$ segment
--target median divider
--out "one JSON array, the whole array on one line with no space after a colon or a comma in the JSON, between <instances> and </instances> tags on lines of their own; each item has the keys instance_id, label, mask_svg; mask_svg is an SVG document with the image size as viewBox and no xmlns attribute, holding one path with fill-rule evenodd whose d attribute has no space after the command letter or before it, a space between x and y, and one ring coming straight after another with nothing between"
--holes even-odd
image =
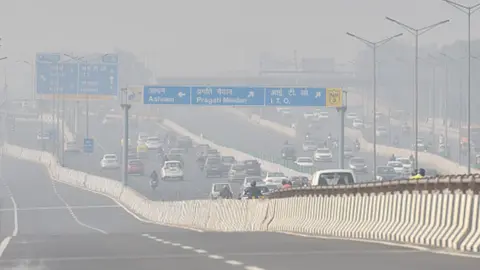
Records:
<instances>
[{"instance_id":1,"label":"median divider","mask_svg":"<svg viewBox=\"0 0 480 270\"><path fill-rule=\"evenodd\" d=\"M60 167L56 159L48 153L5 144L2 149L2 154L45 165L54 180L98 193L114 199L135 214L154 223L204 230L229 232L240 231L277 231L338 237L350 239L363 239L433 246L437 248L476 252L480 252L480 207L478 194L480 183L480 175L456 176L419 180L415 190L410 189L409 181L395 182L397 189L373 191L366 184L347 187L336 186L322 187L325 192L310 196L294 197L279 199L253 200L200 200L167 202L151 201L134 190L124 186L120 182Z\"/></svg>"}]
</instances>

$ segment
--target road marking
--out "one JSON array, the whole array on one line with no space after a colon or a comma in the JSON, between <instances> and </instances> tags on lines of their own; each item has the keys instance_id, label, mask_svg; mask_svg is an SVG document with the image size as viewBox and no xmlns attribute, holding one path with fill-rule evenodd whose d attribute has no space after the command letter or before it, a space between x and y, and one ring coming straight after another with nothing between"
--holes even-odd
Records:
<instances>
[{"instance_id":1,"label":"road marking","mask_svg":"<svg viewBox=\"0 0 480 270\"><path fill-rule=\"evenodd\" d=\"M17 208L17 211L34 211L55 210L65 210L68 208L65 206L60 206L56 207L35 207L21 208ZM115 204L116 205L102 205L82 206L70 206L70 209L74 210L75 209L92 209L113 208L120 208L120 206ZM4 212L11 211L15 210L15 208L0 208L0 212Z\"/></svg>"},{"instance_id":2,"label":"road marking","mask_svg":"<svg viewBox=\"0 0 480 270\"><path fill-rule=\"evenodd\" d=\"M8 194L13 206L14 224L14 228L12 232L12 235L5 238L4 238L0 244L0 256L1 258L8 245L13 237L17 236L18 232L18 211L16 202L10 188L9 187L6 183L7 182L3 182L4 187ZM0 163L1 161L1 156L0 158Z\"/></svg>"},{"instance_id":3,"label":"road marking","mask_svg":"<svg viewBox=\"0 0 480 270\"><path fill-rule=\"evenodd\" d=\"M244 265L244 263L240 261L232 260L225 259L225 257L220 255L215 254L211 254L207 251L202 249L195 249L194 247L190 246L180 245L182 244L167 241L156 238L156 237L146 233L144 233L140 235L149 239L152 239L158 242L162 242L165 244L170 244L173 246L180 246L182 249L187 250L193 250L193 252L200 254L205 254L203 255L207 257L214 260L221 260L225 263L229 265L236 266ZM266 269L255 266L247 266L243 268L246 270L264 270Z\"/></svg>"},{"instance_id":4,"label":"road marking","mask_svg":"<svg viewBox=\"0 0 480 270\"><path fill-rule=\"evenodd\" d=\"M56 181L52 179L51 180L51 184L54 192L59 199L66 207L68 211L72 217L80 226L99 232L103 234L108 234L107 232L101 229L91 226L80 221L70 206L58 192L56 186Z\"/></svg>"}]
</instances>

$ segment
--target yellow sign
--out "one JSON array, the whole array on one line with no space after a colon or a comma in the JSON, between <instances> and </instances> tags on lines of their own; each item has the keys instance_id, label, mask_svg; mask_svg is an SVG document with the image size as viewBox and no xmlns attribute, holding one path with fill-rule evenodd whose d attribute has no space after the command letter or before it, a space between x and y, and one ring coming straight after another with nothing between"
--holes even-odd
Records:
<instances>
[{"instance_id":1,"label":"yellow sign","mask_svg":"<svg viewBox=\"0 0 480 270\"><path fill-rule=\"evenodd\" d=\"M326 91L326 107L341 107L343 104L343 92L341 88L327 88Z\"/></svg>"},{"instance_id":2,"label":"yellow sign","mask_svg":"<svg viewBox=\"0 0 480 270\"><path fill-rule=\"evenodd\" d=\"M129 86L127 87L127 91L128 103L143 103L143 94L144 86L142 85L137 85L135 86Z\"/></svg>"}]
</instances>

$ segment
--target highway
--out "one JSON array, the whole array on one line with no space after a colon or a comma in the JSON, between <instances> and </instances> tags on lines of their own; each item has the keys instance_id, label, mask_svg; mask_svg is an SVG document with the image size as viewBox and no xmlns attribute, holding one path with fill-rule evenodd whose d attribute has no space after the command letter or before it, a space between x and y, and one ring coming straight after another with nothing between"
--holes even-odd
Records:
<instances>
[{"instance_id":1,"label":"highway","mask_svg":"<svg viewBox=\"0 0 480 270\"><path fill-rule=\"evenodd\" d=\"M188 110L181 107L171 107L167 110L162 111L168 118L178 123L197 134L203 133L206 138L225 146L237 149L269 161L274 161L282 165L292 166L292 163L285 163L281 160L280 151L286 141L295 146L298 156L312 156L311 152L305 153L302 148L303 138L298 138L292 139L287 136L271 130L271 129L252 124L241 118L229 113L224 112L221 108L188 108ZM330 131L333 137L338 137L339 131L339 125L338 118L335 116L332 110L329 118L325 120L325 127L320 130L315 135L326 140ZM372 180L373 161L371 153L360 152L355 156L363 157L366 161L369 167L369 174L356 174L360 181L368 181ZM315 163L317 169L325 169L338 168L337 156L334 151L334 162ZM386 164L388 160L382 157L377 158L378 165ZM347 140L345 144L353 148L353 141ZM345 165L348 169L348 160L346 160Z\"/></svg>"},{"instance_id":2,"label":"highway","mask_svg":"<svg viewBox=\"0 0 480 270\"><path fill-rule=\"evenodd\" d=\"M165 200L169 201L178 200L207 199L209 195L213 183L226 182L227 178L206 178L195 163L196 158L195 151L193 150L185 156L185 181L171 182L165 182L161 181L157 190L153 191L150 186L149 181L149 175L155 169L159 174L161 166L157 161L155 153L150 153L149 160L144 160L145 168L145 176L137 176L133 175L129 176L129 181L128 185L152 200ZM120 159L120 143L122 135L122 121L114 122L104 125L102 117L90 117L89 129L90 135L95 138L95 150L93 154L77 153L65 153L65 166L70 168L121 181L121 170L101 170L100 165L100 161L104 154L108 154L115 153ZM40 146L36 139L36 132L38 129L36 122L22 122L18 121L15 133L10 132L10 142L28 148L40 150ZM137 128L131 125L130 136L132 143L136 142L138 132L146 132L152 135L163 134L167 131L153 122L143 123ZM85 132L85 124L83 116L79 126L79 144L82 145ZM234 192L239 191L240 185L236 183L231 183Z\"/></svg>"},{"instance_id":3,"label":"highway","mask_svg":"<svg viewBox=\"0 0 480 270\"><path fill-rule=\"evenodd\" d=\"M405 248L356 242L333 240L325 240L275 233L228 233L192 231L143 223L108 198L52 181L40 165L5 157L2 160L2 182L1 233L2 239L17 230L6 247L1 249L0 268L4 269L93 270L113 269L120 270L140 269L144 270L163 269L193 270L198 269L227 270L231 269L258 270L290 270L301 265L302 269L334 268L341 270L380 270L386 268L396 270L410 269L414 270L433 269L440 270L461 269L478 269L478 260L473 259L439 255ZM13 198L15 207L9 198L10 194Z\"/></svg>"}]
</instances>

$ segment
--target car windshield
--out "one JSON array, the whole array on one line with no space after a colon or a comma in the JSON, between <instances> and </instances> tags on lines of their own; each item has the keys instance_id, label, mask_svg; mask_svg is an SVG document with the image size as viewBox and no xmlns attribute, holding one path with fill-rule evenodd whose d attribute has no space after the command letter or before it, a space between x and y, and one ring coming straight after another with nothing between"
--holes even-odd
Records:
<instances>
[{"instance_id":1,"label":"car windshield","mask_svg":"<svg viewBox=\"0 0 480 270\"><path fill-rule=\"evenodd\" d=\"M166 168L169 169L176 168L180 168L181 166L179 162L167 162L165 165Z\"/></svg>"},{"instance_id":2,"label":"car windshield","mask_svg":"<svg viewBox=\"0 0 480 270\"><path fill-rule=\"evenodd\" d=\"M232 169L236 171L241 171L245 170L245 166L241 165L236 165L232 166Z\"/></svg>"},{"instance_id":3,"label":"car windshield","mask_svg":"<svg viewBox=\"0 0 480 270\"><path fill-rule=\"evenodd\" d=\"M313 146L317 144L313 141L305 141L304 144L305 145Z\"/></svg>"},{"instance_id":4,"label":"car windshield","mask_svg":"<svg viewBox=\"0 0 480 270\"><path fill-rule=\"evenodd\" d=\"M148 135L139 135L138 139L141 140L147 140L148 139Z\"/></svg>"},{"instance_id":5,"label":"car windshield","mask_svg":"<svg viewBox=\"0 0 480 270\"><path fill-rule=\"evenodd\" d=\"M260 164L255 160L246 160L248 161L244 161L244 165L248 167L259 166Z\"/></svg>"},{"instance_id":6,"label":"car windshield","mask_svg":"<svg viewBox=\"0 0 480 270\"><path fill-rule=\"evenodd\" d=\"M391 167L387 167L389 166L385 167L377 167L377 174L383 174L381 175L391 174L395 174L395 170Z\"/></svg>"},{"instance_id":7,"label":"car windshield","mask_svg":"<svg viewBox=\"0 0 480 270\"><path fill-rule=\"evenodd\" d=\"M302 163L311 163L312 161L312 159L308 158L299 158L297 161L297 162Z\"/></svg>"},{"instance_id":8,"label":"car windshield","mask_svg":"<svg viewBox=\"0 0 480 270\"><path fill-rule=\"evenodd\" d=\"M395 168L403 167L402 163L400 162L391 162L393 163L388 163L388 166Z\"/></svg>"},{"instance_id":9,"label":"car windshield","mask_svg":"<svg viewBox=\"0 0 480 270\"><path fill-rule=\"evenodd\" d=\"M170 160L175 160L180 161L182 160L182 156L177 154L170 154L166 156L168 157L167 158Z\"/></svg>"},{"instance_id":10,"label":"car windshield","mask_svg":"<svg viewBox=\"0 0 480 270\"><path fill-rule=\"evenodd\" d=\"M322 154L330 154L330 150L328 149L317 149L316 152Z\"/></svg>"},{"instance_id":11,"label":"car windshield","mask_svg":"<svg viewBox=\"0 0 480 270\"><path fill-rule=\"evenodd\" d=\"M181 149L172 149L168 152L171 154L175 155L179 155L183 153L183 150Z\"/></svg>"},{"instance_id":12,"label":"car windshield","mask_svg":"<svg viewBox=\"0 0 480 270\"><path fill-rule=\"evenodd\" d=\"M158 138L149 138L148 137L147 142L154 143L159 143L162 141Z\"/></svg>"},{"instance_id":13,"label":"car windshield","mask_svg":"<svg viewBox=\"0 0 480 270\"><path fill-rule=\"evenodd\" d=\"M352 158L350 162L352 163L350 164L361 164L359 165L365 164L365 160L362 158Z\"/></svg>"},{"instance_id":14,"label":"car windshield","mask_svg":"<svg viewBox=\"0 0 480 270\"><path fill-rule=\"evenodd\" d=\"M215 184L214 187L214 192L221 192L226 186L230 191L230 187L229 184Z\"/></svg>"},{"instance_id":15,"label":"car windshield","mask_svg":"<svg viewBox=\"0 0 480 270\"><path fill-rule=\"evenodd\" d=\"M272 173L268 173L268 177L285 177L284 173L280 172L270 172Z\"/></svg>"},{"instance_id":16,"label":"car windshield","mask_svg":"<svg viewBox=\"0 0 480 270\"><path fill-rule=\"evenodd\" d=\"M117 159L116 155L106 155L105 154L104 159L109 160L116 160Z\"/></svg>"},{"instance_id":17,"label":"car windshield","mask_svg":"<svg viewBox=\"0 0 480 270\"><path fill-rule=\"evenodd\" d=\"M209 165L215 164L219 164L221 163L221 159L219 158L208 158L206 162Z\"/></svg>"},{"instance_id":18,"label":"car windshield","mask_svg":"<svg viewBox=\"0 0 480 270\"><path fill-rule=\"evenodd\" d=\"M348 172L331 172L327 173L323 173L319 175L318 183L322 186L326 185L330 185L343 184L341 185L348 184L354 184L354 179L352 174Z\"/></svg>"}]
</instances>

